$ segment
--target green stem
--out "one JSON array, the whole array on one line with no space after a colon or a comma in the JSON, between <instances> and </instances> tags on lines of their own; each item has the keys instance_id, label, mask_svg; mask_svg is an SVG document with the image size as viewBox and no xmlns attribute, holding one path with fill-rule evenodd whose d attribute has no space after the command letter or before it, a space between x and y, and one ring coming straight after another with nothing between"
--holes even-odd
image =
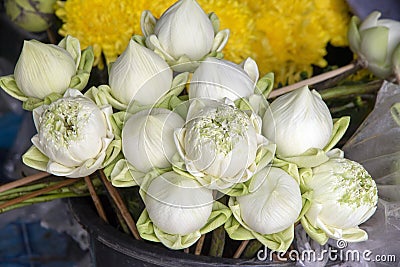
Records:
<instances>
[{"instance_id":1,"label":"green stem","mask_svg":"<svg viewBox=\"0 0 400 267\"><path fill-rule=\"evenodd\" d=\"M223 226L220 226L212 232L211 246L210 248L209 255L215 257L222 257L224 251L225 243L225 230Z\"/></svg>"},{"instance_id":2,"label":"green stem","mask_svg":"<svg viewBox=\"0 0 400 267\"><path fill-rule=\"evenodd\" d=\"M1 213L15 209L38 203L41 203L51 201L56 199L74 197L79 197L86 196L90 195L88 193L83 195L82 194L70 193L64 193L60 194L56 194L52 195L40 196L28 199L20 203L12 205L2 209L0 209L0 213ZM4 201L1 201L0 203L4 203Z\"/></svg>"},{"instance_id":3,"label":"green stem","mask_svg":"<svg viewBox=\"0 0 400 267\"><path fill-rule=\"evenodd\" d=\"M243 258L248 259L255 257L256 253L261 249L263 245L259 241L255 239L250 241L242 255Z\"/></svg>"},{"instance_id":4,"label":"green stem","mask_svg":"<svg viewBox=\"0 0 400 267\"><path fill-rule=\"evenodd\" d=\"M24 186L8 190L0 193L0 200L7 200L12 199L30 192L42 189L53 185L58 182L48 181L50 182L39 183L31 185ZM82 194L87 193L87 184L83 181L77 183L70 186L63 187L59 189L47 193L44 195L50 195L60 193L69 193ZM101 183L100 179L96 178L91 181L96 189L101 187Z\"/></svg>"},{"instance_id":5,"label":"green stem","mask_svg":"<svg viewBox=\"0 0 400 267\"><path fill-rule=\"evenodd\" d=\"M324 100L330 100L345 97L351 97L356 95L365 94L369 94L378 91L382 84L382 80L376 80L371 82L363 84L349 85L338 86L333 88L321 90L319 92L321 96Z\"/></svg>"}]
</instances>

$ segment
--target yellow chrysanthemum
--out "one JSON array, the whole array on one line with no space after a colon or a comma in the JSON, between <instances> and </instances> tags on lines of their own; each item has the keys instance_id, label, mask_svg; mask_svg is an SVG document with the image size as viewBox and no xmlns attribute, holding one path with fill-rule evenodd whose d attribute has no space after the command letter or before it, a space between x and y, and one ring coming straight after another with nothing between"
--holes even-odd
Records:
<instances>
[{"instance_id":1,"label":"yellow chrysanthemum","mask_svg":"<svg viewBox=\"0 0 400 267\"><path fill-rule=\"evenodd\" d=\"M231 34L227 45L223 51L226 59L239 63L247 57L252 57L257 61L262 75L273 70L277 83L284 84L291 83L300 80L302 71L312 76L312 64L322 67L326 66L326 62L323 58L326 53L326 46L329 41L334 45L341 46L347 44L346 32L350 16L345 0L261 0L257 1L225 0L197 0L206 13L214 12L220 18L220 29L230 29ZM93 45L96 59L95 64L101 64L101 51L105 56L107 63L114 61L118 55L122 53L133 34L141 34L140 25L140 17L143 10L150 10L156 17L160 17L163 12L177 0L156 1L130 0L109 1L105 0L68 0L64 2L58 2L56 13L64 23L60 31L61 35L70 34L80 39L83 48Z\"/></svg>"},{"instance_id":2,"label":"yellow chrysanthemum","mask_svg":"<svg viewBox=\"0 0 400 267\"><path fill-rule=\"evenodd\" d=\"M326 47L329 42L337 46L343 46L347 44L347 27L350 17L348 7L344 0L268 0L257 3L253 2L252 6L255 10L257 8L263 12L257 13L256 22L257 29L260 33L258 40L259 43L254 45L254 57L263 73L267 71L271 71L275 73L276 82L283 84L291 84L301 79L302 73L306 73L308 77L312 75L312 64L320 67L324 67L328 64L324 59L326 53Z\"/></svg>"}]
</instances>

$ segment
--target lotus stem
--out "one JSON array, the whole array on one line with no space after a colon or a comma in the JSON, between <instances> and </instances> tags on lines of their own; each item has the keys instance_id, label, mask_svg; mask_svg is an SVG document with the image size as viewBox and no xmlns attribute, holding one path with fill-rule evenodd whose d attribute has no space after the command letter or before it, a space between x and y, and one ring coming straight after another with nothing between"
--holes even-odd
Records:
<instances>
[{"instance_id":1,"label":"lotus stem","mask_svg":"<svg viewBox=\"0 0 400 267\"><path fill-rule=\"evenodd\" d=\"M201 255L202 248L204 244L205 236L205 234L203 234L198 241L196 245L195 252L194 254L197 255Z\"/></svg>"},{"instance_id":2,"label":"lotus stem","mask_svg":"<svg viewBox=\"0 0 400 267\"><path fill-rule=\"evenodd\" d=\"M249 240L244 240L244 242L243 240L233 256L233 258L237 259L238 257L239 259L249 242Z\"/></svg>"},{"instance_id":3,"label":"lotus stem","mask_svg":"<svg viewBox=\"0 0 400 267\"><path fill-rule=\"evenodd\" d=\"M364 84L346 85L334 87L335 88L326 89L319 91L319 92L321 96L324 100L329 100L342 97L347 97L355 95L372 93L378 91L379 89L382 85L383 81L381 80L375 80Z\"/></svg>"},{"instance_id":4,"label":"lotus stem","mask_svg":"<svg viewBox=\"0 0 400 267\"><path fill-rule=\"evenodd\" d=\"M57 183L51 186L35 191L13 199L1 204L0 205L0 210L19 203L34 197L36 197L45 193L52 191L79 181L79 179L75 179L67 178L67 179Z\"/></svg>"},{"instance_id":5,"label":"lotus stem","mask_svg":"<svg viewBox=\"0 0 400 267\"><path fill-rule=\"evenodd\" d=\"M47 177L51 175L51 174L44 172L40 172L20 179L13 182L8 183L1 186L0 187L0 193L22 186L41 179Z\"/></svg>"},{"instance_id":6,"label":"lotus stem","mask_svg":"<svg viewBox=\"0 0 400 267\"><path fill-rule=\"evenodd\" d=\"M106 188L117 207L120 210L121 214L129 228L135 239L140 240L141 240L140 234L139 233L136 227L136 224L129 212L118 191L115 187L111 185L111 184L106 177L103 171L99 169L100 177L101 179Z\"/></svg>"},{"instance_id":7,"label":"lotus stem","mask_svg":"<svg viewBox=\"0 0 400 267\"><path fill-rule=\"evenodd\" d=\"M97 194L91 179L88 175L84 179L90 194L97 211L98 214L104 221L108 223L108 219L107 218L100 200Z\"/></svg>"},{"instance_id":8,"label":"lotus stem","mask_svg":"<svg viewBox=\"0 0 400 267\"><path fill-rule=\"evenodd\" d=\"M225 230L223 226L220 226L212 232L211 246L210 249L209 255L215 257L222 257L225 245Z\"/></svg>"},{"instance_id":9,"label":"lotus stem","mask_svg":"<svg viewBox=\"0 0 400 267\"><path fill-rule=\"evenodd\" d=\"M348 64L348 65L339 68L331 71L327 72L321 74L298 82L294 84L289 85L272 91L268 97L269 98L274 98L281 95L285 94L299 88L307 85L308 86L316 84L338 76L342 74L353 73L357 70L361 68L360 64L358 62Z\"/></svg>"}]
</instances>

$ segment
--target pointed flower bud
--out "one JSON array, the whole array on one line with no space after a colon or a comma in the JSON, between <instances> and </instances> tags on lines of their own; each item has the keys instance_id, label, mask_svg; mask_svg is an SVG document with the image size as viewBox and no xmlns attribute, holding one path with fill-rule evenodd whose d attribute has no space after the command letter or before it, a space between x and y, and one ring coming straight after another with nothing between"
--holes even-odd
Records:
<instances>
[{"instance_id":1,"label":"pointed flower bud","mask_svg":"<svg viewBox=\"0 0 400 267\"><path fill-rule=\"evenodd\" d=\"M154 52L136 43L135 41L131 40L127 48L111 66L109 77L109 83L113 97L124 104L128 105L133 100L142 105L152 105L164 95L171 87L173 76L172 71L164 60Z\"/></svg>"},{"instance_id":2,"label":"pointed flower bud","mask_svg":"<svg viewBox=\"0 0 400 267\"><path fill-rule=\"evenodd\" d=\"M42 43L35 40L25 41L22 51L15 68L14 73L15 80L18 87L26 96L42 99L53 93L63 94L69 86L72 78L76 72L76 66L73 58L69 52L60 47L55 45Z\"/></svg>"},{"instance_id":3,"label":"pointed flower bud","mask_svg":"<svg viewBox=\"0 0 400 267\"><path fill-rule=\"evenodd\" d=\"M206 14L195 0L180 0L163 13L159 20L157 21L154 32L164 49L169 52L169 54L175 58L178 58L185 55L194 60L198 60L211 51L214 38L214 32L212 23Z\"/></svg>"},{"instance_id":4,"label":"pointed flower bud","mask_svg":"<svg viewBox=\"0 0 400 267\"><path fill-rule=\"evenodd\" d=\"M179 0L167 10L162 15L158 20L147 10L142 14L141 25L143 33L146 38L146 45L151 49L158 52L176 71L193 71L198 65L195 61L203 59L208 55L221 57L223 55L218 55L226 44L229 36L229 30L218 31L218 27L213 28L218 24L216 16L208 16L195 0Z\"/></svg>"},{"instance_id":5,"label":"pointed flower bud","mask_svg":"<svg viewBox=\"0 0 400 267\"><path fill-rule=\"evenodd\" d=\"M269 111L268 109L263 118L263 127L262 132L266 137L277 145L277 155L287 157L299 155L311 148L316 148L323 149L328 143L332 134L333 124L332 118L329 109L320 96L315 90L311 91L305 86L279 97L271 103Z\"/></svg>"},{"instance_id":6,"label":"pointed flower bud","mask_svg":"<svg viewBox=\"0 0 400 267\"><path fill-rule=\"evenodd\" d=\"M389 19L379 19L382 13L375 11L370 14L362 23L357 17L353 17L349 26L348 37L351 50L359 56L363 64L376 76L382 78L388 78L393 72L393 55L395 50L400 44L400 22ZM398 58L396 62L400 60Z\"/></svg>"},{"instance_id":7,"label":"pointed flower bud","mask_svg":"<svg viewBox=\"0 0 400 267\"><path fill-rule=\"evenodd\" d=\"M258 79L259 74L256 62L250 58L244 61L240 66L228 61L212 58L208 58L201 63L194 73L191 80L189 91L189 99L198 98L207 98L216 100L220 100L227 98L234 102L236 99L247 97L254 94L255 85Z\"/></svg>"},{"instance_id":8,"label":"pointed flower bud","mask_svg":"<svg viewBox=\"0 0 400 267\"><path fill-rule=\"evenodd\" d=\"M141 111L131 116L125 124L122 130L122 149L125 157L130 164L138 170L145 173L150 171L153 168L167 168L171 166L171 158L177 151L174 141L174 129L182 127L184 124L184 120L176 113L166 109L156 108L154 109Z\"/></svg>"}]
</instances>

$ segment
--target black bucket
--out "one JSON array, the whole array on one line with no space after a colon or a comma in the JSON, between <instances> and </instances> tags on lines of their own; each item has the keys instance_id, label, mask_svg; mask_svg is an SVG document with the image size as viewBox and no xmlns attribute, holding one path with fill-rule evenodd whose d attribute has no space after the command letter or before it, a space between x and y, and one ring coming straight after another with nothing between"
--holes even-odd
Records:
<instances>
[{"instance_id":1,"label":"black bucket","mask_svg":"<svg viewBox=\"0 0 400 267\"><path fill-rule=\"evenodd\" d=\"M243 259L222 258L205 256L199 256L192 254L187 254L180 251L174 251L145 241L135 240L132 236L125 234L102 220L97 214L90 198L71 198L69 202L70 209L78 221L89 233L91 246L90 251L92 262L97 267L103 267L116 266L120 267L153 266L172 266L176 267L199 266L275 266L279 267L288 266L293 266L295 263L275 263L259 261L254 259L249 260Z\"/></svg>"}]
</instances>

